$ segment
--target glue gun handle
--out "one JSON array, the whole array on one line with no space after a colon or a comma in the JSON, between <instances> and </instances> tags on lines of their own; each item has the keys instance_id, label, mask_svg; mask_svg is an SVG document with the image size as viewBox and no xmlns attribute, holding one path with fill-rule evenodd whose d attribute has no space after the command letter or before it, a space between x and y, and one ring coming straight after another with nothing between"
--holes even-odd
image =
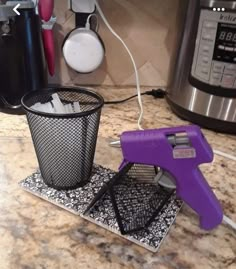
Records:
<instances>
[{"instance_id":1,"label":"glue gun handle","mask_svg":"<svg viewBox=\"0 0 236 269\"><path fill-rule=\"evenodd\" d=\"M223 216L223 212L220 204L218 200L208 184L206 180L198 168L183 174L181 173L177 178L177 194L199 215L200 219L200 227L206 230L210 230L214 228L222 222Z\"/></svg>"}]
</instances>

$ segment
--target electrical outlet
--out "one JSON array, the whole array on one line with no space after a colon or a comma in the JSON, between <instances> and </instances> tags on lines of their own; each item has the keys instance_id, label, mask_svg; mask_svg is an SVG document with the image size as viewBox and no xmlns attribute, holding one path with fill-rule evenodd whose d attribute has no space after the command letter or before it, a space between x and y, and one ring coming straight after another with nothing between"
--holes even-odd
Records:
<instances>
[{"instance_id":1,"label":"electrical outlet","mask_svg":"<svg viewBox=\"0 0 236 269\"><path fill-rule=\"evenodd\" d=\"M69 6L72 11L76 13L93 13L95 10L95 1L93 0L69 0Z\"/></svg>"}]
</instances>

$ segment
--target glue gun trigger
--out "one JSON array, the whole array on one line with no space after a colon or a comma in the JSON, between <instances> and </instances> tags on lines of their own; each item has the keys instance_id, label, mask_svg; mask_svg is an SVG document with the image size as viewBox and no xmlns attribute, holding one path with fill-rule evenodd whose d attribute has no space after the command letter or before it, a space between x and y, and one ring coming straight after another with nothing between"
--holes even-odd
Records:
<instances>
[{"instance_id":1,"label":"glue gun trigger","mask_svg":"<svg viewBox=\"0 0 236 269\"><path fill-rule=\"evenodd\" d=\"M154 179L154 181L160 185L160 186L170 189L174 190L175 188L176 190L176 186L174 178L166 171L162 169L160 169L160 170Z\"/></svg>"}]
</instances>

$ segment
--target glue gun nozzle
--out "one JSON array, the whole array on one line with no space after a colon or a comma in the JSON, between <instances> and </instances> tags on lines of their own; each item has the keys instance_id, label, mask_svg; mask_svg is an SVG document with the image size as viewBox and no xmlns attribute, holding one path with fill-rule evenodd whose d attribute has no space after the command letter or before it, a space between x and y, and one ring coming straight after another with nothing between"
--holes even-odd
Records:
<instances>
[{"instance_id":1,"label":"glue gun nozzle","mask_svg":"<svg viewBox=\"0 0 236 269\"><path fill-rule=\"evenodd\" d=\"M121 147L120 140L115 141L111 142L108 144L113 147Z\"/></svg>"}]
</instances>

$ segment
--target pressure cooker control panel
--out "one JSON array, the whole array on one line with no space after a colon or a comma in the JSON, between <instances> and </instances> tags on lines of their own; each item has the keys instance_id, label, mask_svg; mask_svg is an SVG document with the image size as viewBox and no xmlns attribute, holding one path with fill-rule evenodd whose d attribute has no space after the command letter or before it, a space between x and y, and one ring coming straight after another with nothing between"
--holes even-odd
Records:
<instances>
[{"instance_id":1,"label":"pressure cooker control panel","mask_svg":"<svg viewBox=\"0 0 236 269\"><path fill-rule=\"evenodd\" d=\"M210 10L201 10L199 22L196 42L191 73L191 74L195 79L213 86L219 86L225 88L236 88L236 14L227 12L218 12Z\"/></svg>"}]
</instances>

